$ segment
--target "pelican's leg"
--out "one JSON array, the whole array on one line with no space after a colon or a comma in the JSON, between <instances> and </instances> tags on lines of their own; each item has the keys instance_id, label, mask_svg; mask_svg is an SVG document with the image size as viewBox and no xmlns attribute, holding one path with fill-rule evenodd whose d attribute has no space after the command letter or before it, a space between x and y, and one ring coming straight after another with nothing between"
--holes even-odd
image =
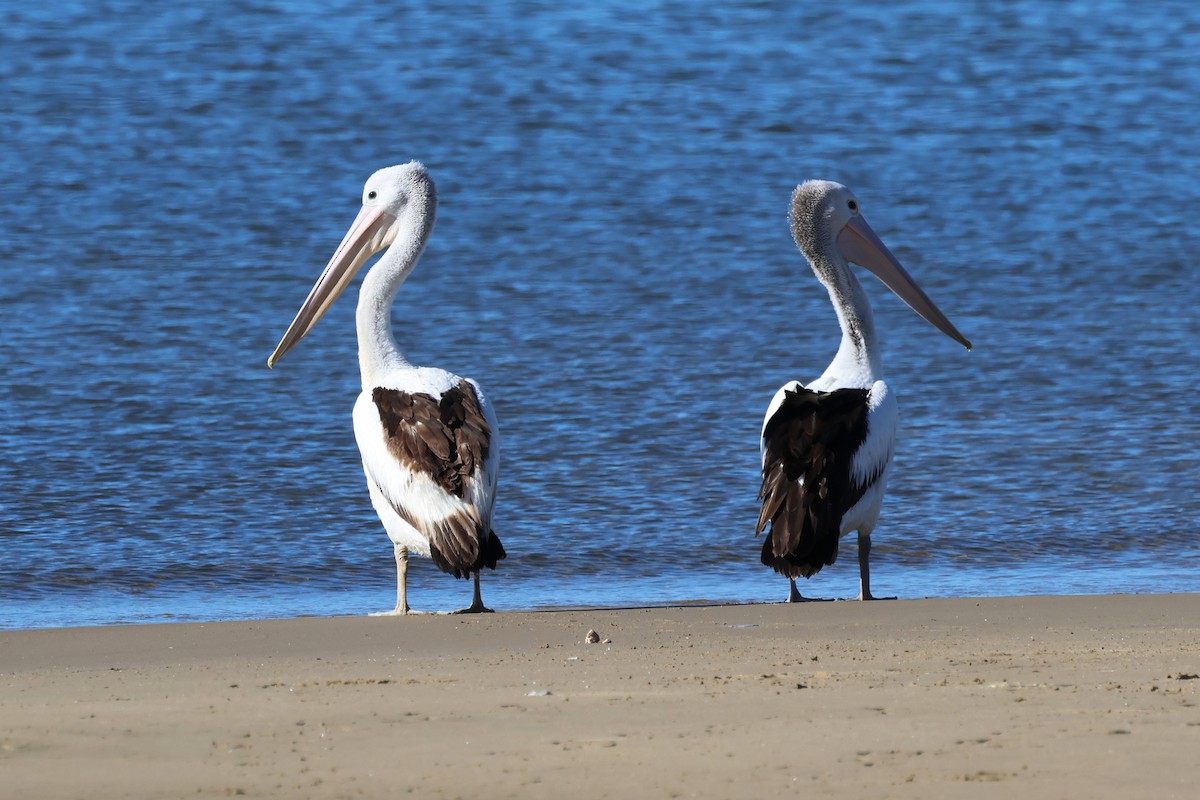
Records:
<instances>
[{"instance_id":1,"label":"pelican's leg","mask_svg":"<svg viewBox=\"0 0 1200 800\"><path fill-rule=\"evenodd\" d=\"M818 598L802 596L798 589L797 581L793 578L789 578L790 584L789 595L786 601L788 603L826 602L832 598Z\"/></svg>"},{"instance_id":2,"label":"pelican's leg","mask_svg":"<svg viewBox=\"0 0 1200 800\"><path fill-rule=\"evenodd\" d=\"M454 614L477 613L492 613L493 610L484 606L481 598L480 581L480 574L477 570L473 575L474 588L473 601L469 607L452 612Z\"/></svg>"},{"instance_id":3,"label":"pelican's leg","mask_svg":"<svg viewBox=\"0 0 1200 800\"><path fill-rule=\"evenodd\" d=\"M877 598L873 596L870 590L869 559L871 547L871 536L860 532L858 536L858 559L860 571L860 593L856 600L880 600L896 599L895 597Z\"/></svg>"},{"instance_id":4,"label":"pelican's leg","mask_svg":"<svg viewBox=\"0 0 1200 800\"><path fill-rule=\"evenodd\" d=\"M804 602L805 598L800 594L795 578L789 578L790 588L788 598L786 602L793 603Z\"/></svg>"},{"instance_id":5,"label":"pelican's leg","mask_svg":"<svg viewBox=\"0 0 1200 800\"><path fill-rule=\"evenodd\" d=\"M411 610L406 601L406 580L408 564L408 551L406 547L394 543L394 551L397 569L397 600L395 608L391 611L373 612L370 616L386 616L407 615Z\"/></svg>"}]
</instances>

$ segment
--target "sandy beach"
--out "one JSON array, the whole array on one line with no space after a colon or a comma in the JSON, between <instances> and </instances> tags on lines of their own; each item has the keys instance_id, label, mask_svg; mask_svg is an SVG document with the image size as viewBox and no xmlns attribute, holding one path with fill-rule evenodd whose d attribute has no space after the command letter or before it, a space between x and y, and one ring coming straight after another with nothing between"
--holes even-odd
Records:
<instances>
[{"instance_id":1,"label":"sandy beach","mask_svg":"<svg viewBox=\"0 0 1200 800\"><path fill-rule=\"evenodd\" d=\"M1195 797L1200 776L1200 594L918 600L513 613L470 617L324 618L0 632L0 786L13 798L314 797L528 798L733 797ZM591 629L602 641L584 642Z\"/></svg>"}]
</instances>

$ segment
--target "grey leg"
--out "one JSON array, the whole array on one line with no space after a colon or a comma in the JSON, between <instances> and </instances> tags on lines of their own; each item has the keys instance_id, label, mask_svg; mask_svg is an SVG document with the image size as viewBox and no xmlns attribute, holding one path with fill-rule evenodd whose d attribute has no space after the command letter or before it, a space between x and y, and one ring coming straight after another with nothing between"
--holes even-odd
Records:
<instances>
[{"instance_id":1,"label":"grey leg","mask_svg":"<svg viewBox=\"0 0 1200 800\"><path fill-rule=\"evenodd\" d=\"M795 579L789 579L789 595L786 601L788 603L797 603L826 602L832 598L818 598L802 596L798 589L798 585Z\"/></svg>"},{"instance_id":2,"label":"grey leg","mask_svg":"<svg viewBox=\"0 0 1200 800\"><path fill-rule=\"evenodd\" d=\"M859 533L858 538L858 559L860 571L860 593L857 600L897 599L895 597L877 598L870 591L869 557L871 548L871 535Z\"/></svg>"},{"instance_id":3,"label":"grey leg","mask_svg":"<svg viewBox=\"0 0 1200 800\"><path fill-rule=\"evenodd\" d=\"M492 613L493 610L484 606L481 598L480 581L480 574L477 570L473 575L474 587L473 601L469 607L455 611L454 614L477 613Z\"/></svg>"},{"instance_id":4,"label":"grey leg","mask_svg":"<svg viewBox=\"0 0 1200 800\"><path fill-rule=\"evenodd\" d=\"M797 584L794 578L789 578L790 589L788 598L786 602L793 603L804 602L805 600L799 591Z\"/></svg>"}]
</instances>

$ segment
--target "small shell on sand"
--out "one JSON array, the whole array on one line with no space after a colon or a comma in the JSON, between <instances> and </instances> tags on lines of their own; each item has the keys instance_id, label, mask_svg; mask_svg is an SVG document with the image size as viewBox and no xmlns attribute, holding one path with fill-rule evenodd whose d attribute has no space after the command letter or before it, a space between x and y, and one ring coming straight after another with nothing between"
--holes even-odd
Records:
<instances>
[{"instance_id":1,"label":"small shell on sand","mask_svg":"<svg viewBox=\"0 0 1200 800\"><path fill-rule=\"evenodd\" d=\"M600 643L600 638L598 634L595 630L590 629L587 633L585 639L585 643L590 644Z\"/></svg>"}]
</instances>

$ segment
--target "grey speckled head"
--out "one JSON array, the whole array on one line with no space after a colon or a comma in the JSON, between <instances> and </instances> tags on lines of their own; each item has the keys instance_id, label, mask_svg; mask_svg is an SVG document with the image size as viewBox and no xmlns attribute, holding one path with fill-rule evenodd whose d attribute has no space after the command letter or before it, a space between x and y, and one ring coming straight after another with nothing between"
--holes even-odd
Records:
<instances>
[{"instance_id":1,"label":"grey speckled head","mask_svg":"<svg viewBox=\"0 0 1200 800\"><path fill-rule=\"evenodd\" d=\"M868 324L869 308L860 287L847 266L851 261L870 271L916 312L941 331L970 349L971 345L928 297L869 226L861 214L857 199L847 187L833 181L811 180L799 185L793 193L788 217L796 244L810 262L819 280L829 288L833 302L847 314L858 306L856 317Z\"/></svg>"},{"instance_id":2,"label":"grey speckled head","mask_svg":"<svg viewBox=\"0 0 1200 800\"><path fill-rule=\"evenodd\" d=\"M789 220L794 240L799 248L810 261L818 261L833 243L837 235L848 220L858 213L858 203L852 192L842 184L825 180L809 180L797 186L793 193L789 210Z\"/></svg>"}]
</instances>

